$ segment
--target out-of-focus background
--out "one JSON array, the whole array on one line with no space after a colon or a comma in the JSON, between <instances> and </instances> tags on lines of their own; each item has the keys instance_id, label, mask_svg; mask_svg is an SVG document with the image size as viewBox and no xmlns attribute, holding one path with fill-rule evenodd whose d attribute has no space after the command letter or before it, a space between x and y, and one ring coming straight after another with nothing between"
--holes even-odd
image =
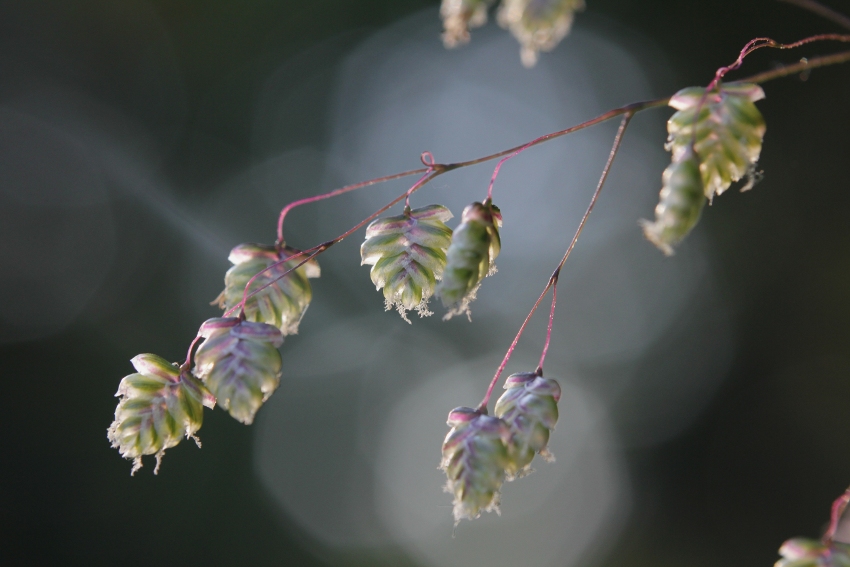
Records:
<instances>
[{"instance_id":1,"label":"out-of-focus background","mask_svg":"<svg viewBox=\"0 0 850 567\"><path fill-rule=\"evenodd\" d=\"M217 409L204 417L202 451L188 441L168 451L158 477L149 462L135 477L106 439L118 383L140 351L180 361L200 322L220 312L207 304L219 293L230 247L245 241L273 242L276 214L286 202L357 181L419 166L419 153L429 149L441 163L468 159L507 148L629 102L669 95L684 86L707 83L753 36L788 41L839 28L791 5L766 0L698 2L590 0L570 36L529 71L521 66L516 41L492 21L459 50L441 47L437 0L32 0L0 3L0 391L0 562L4 565L348 565L594 567L771 565L781 542L792 535L820 536L832 501L850 482L850 301L849 66L766 83L763 179L750 193L731 191L717 199L674 258L665 258L640 237L637 219L651 216L668 154L663 149L668 108L635 117L593 218L561 278L558 313L546 373L562 383L561 418L551 444L558 461L504 488L503 513L454 526L438 463L448 410L477 403L516 330L560 257L583 211L608 152L615 122L531 149L505 166L494 190L505 219L499 273L484 282L470 322L433 317L408 325L384 307L359 260L360 233L320 257L323 273L300 331L283 345L283 384L248 428ZM409 186L410 178L293 211L287 222L287 242L307 248L344 231ZM414 207L440 202L456 213L485 194L493 163L444 175L413 197ZM750 57L736 78L841 47L823 44L795 52L761 51ZM533 370L544 335L545 317L535 317L507 372ZM832 6L848 14L850 2L835 0Z\"/></svg>"}]
</instances>

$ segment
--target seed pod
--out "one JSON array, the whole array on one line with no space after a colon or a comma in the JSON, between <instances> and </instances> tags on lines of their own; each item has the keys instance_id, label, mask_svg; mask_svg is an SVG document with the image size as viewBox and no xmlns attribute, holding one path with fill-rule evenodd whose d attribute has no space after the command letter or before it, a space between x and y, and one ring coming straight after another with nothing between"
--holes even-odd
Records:
<instances>
[{"instance_id":1,"label":"seed pod","mask_svg":"<svg viewBox=\"0 0 850 567\"><path fill-rule=\"evenodd\" d=\"M446 263L446 251L451 241L452 231L444 222L452 217L451 211L440 205L431 205L413 210L406 208L402 215L375 220L367 227L365 240L361 247L362 264L373 265L370 274L372 281L378 290L383 288L386 310L396 307L404 320L410 323L405 311L415 309L421 317L433 314L427 308L428 299L433 295L437 280L441 279Z\"/></svg>"},{"instance_id":2,"label":"seed pod","mask_svg":"<svg viewBox=\"0 0 850 567\"><path fill-rule=\"evenodd\" d=\"M584 0L504 0L499 10L497 18L501 26L510 30L521 45L521 58L523 65L529 68L535 65L540 51L550 51L570 32L575 12L585 9Z\"/></svg>"},{"instance_id":3,"label":"seed pod","mask_svg":"<svg viewBox=\"0 0 850 567\"><path fill-rule=\"evenodd\" d=\"M447 424L452 428L447 435L443 444L440 469L446 471L447 479L445 491L454 495L454 516L456 525L462 518L471 519L477 518L482 510L499 512L499 491L505 477L505 470L509 463L506 446L510 439L510 430L504 421L468 407L457 407L449 413Z\"/></svg>"},{"instance_id":4,"label":"seed pod","mask_svg":"<svg viewBox=\"0 0 850 567\"><path fill-rule=\"evenodd\" d=\"M498 230L503 222L499 209L488 200L484 204L476 202L466 207L463 212L460 225L455 229L447 254L447 264L441 280L435 292L449 311L444 319L463 313L469 314L469 304L474 300L482 279L496 271L494 262L500 251L501 244Z\"/></svg>"},{"instance_id":5,"label":"seed pod","mask_svg":"<svg viewBox=\"0 0 850 567\"><path fill-rule=\"evenodd\" d=\"M262 288L270 282L275 282L247 300L244 308L245 318L249 321L274 325L285 335L297 333L299 324L312 298L312 292L308 278L320 277L320 268L315 259L311 259L295 270L289 271L306 259L303 255L278 264L282 260L297 253L295 249L286 246L278 251L277 247L258 244L241 244L233 249L228 258L233 265L225 274L225 288L213 303L226 311L242 301L244 288L253 276L263 271L252 283L249 292Z\"/></svg>"},{"instance_id":6,"label":"seed pod","mask_svg":"<svg viewBox=\"0 0 850 567\"><path fill-rule=\"evenodd\" d=\"M470 38L469 29L482 26L487 21L487 10L494 0L442 0L440 15L443 21L444 31L442 37L445 47L452 48L468 42Z\"/></svg>"},{"instance_id":7,"label":"seed pod","mask_svg":"<svg viewBox=\"0 0 850 567\"><path fill-rule=\"evenodd\" d=\"M697 223L706 200L703 191L697 157L690 151L685 151L666 168L662 177L663 187L660 193L660 200L655 209L655 222L644 220L640 221L645 236L663 252L668 256L673 254L673 245L679 243L692 229Z\"/></svg>"},{"instance_id":8,"label":"seed pod","mask_svg":"<svg viewBox=\"0 0 850 567\"><path fill-rule=\"evenodd\" d=\"M281 356L278 350L283 341L283 336L277 328L268 324L241 321L237 318L215 318L203 322L198 335L206 338L195 354L195 373L205 384L216 398L220 406L229 411L230 415L244 424L251 424L257 411L279 386L281 373Z\"/></svg>"},{"instance_id":9,"label":"seed pod","mask_svg":"<svg viewBox=\"0 0 850 567\"><path fill-rule=\"evenodd\" d=\"M545 378L535 373L517 373L508 377L504 386L507 391L496 402L494 414L508 425L511 431L511 440L507 447L510 464L508 471L512 476L519 477L531 472L530 464L535 454L539 453L544 459L554 460L547 448L550 433L558 419L557 403L560 399L561 391L559 384L554 380Z\"/></svg>"},{"instance_id":10,"label":"seed pod","mask_svg":"<svg viewBox=\"0 0 850 567\"><path fill-rule=\"evenodd\" d=\"M135 473L142 465L142 455L156 454L156 466L153 474L157 474L165 450L178 444L183 436L192 437L201 446L194 434L200 429L203 419L203 406L214 408L215 398L195 376L153 354L140 354L131 361L137 372L122 379L116 396L120 398L115 413L115 419L108 429L108 438L114 448L118 449L122 456L134 462L131 474Z\"/></svg>"},{"instance_id":11,"label":"seed pod","mask_svg":"<svg viewBox=\"0 0 850 567\"><path fill-rule=\"evenodd\" d=\"M850 545L834 542L830 545L826 545L820 541L803 538L794 538L785 542L778 551L782 557L776 562L774 567L850 567Z\"/></svg>"},{"instance_id":12,"label":"seed pod","mask_svg":"<svg viewBox=\"0 0 850 567\"><path fill-rule=\"evenodd\" d=\"M724 84L707 93L702 87L692 87L681 90L670 99L669 105L678 110L668 121L668 138L667 149L672 151L675 162L692 144L698 156L705 194L709 200L725 191L733 182L749 176L749 181L741 190L750 189L754 182L755 166L760 154L765 130L764 118L753 103L765 97L763 90L756 84ZM696 108L700 108L698 118ZM694 139L694 127L697 133Z\"/></svg>"}]
</instances>

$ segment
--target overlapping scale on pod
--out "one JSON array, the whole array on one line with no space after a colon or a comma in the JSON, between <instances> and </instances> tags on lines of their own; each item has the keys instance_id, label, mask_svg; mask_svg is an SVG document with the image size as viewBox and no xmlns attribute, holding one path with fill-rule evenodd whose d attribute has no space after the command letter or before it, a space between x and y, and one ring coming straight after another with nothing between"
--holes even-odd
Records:
<instances>
[{"instance_id":1,"label":"overlapping scale on pod","mask_svg":"<svg viewBox=\"0 0 850 567\"><path fill-rule=\"evenodd\" d=\"M299 324L312 299L312 291L308 278L320 277L320 268L315 259L311 259L296 269L289 271L306 259L303 255L281 262L299 251L289 247L278 247L249 243L236 246L229 255L229 260L233 265L225 274L225 288L214 302L225 311L242 302L244 288L253 277L262 271L251 285L249 292L264 288L245 303L244 311L246 320L276 326L284 336L297 333Z\"/></svg>"},{"instance_id":2,"label":"overlapping scale on pod","mask_svg":"<svg viewBox=\"0 0 850 567\"><path fill-rule=\"evenodd\" d=\"M685 149L665 170L662 176L663 187L660 192L660 200L655 209L655 221L640 220L645 237L668 256L673 254L673 246L677 244L691 231L698 221L706 199L704 194L698 159L691 150Z\"/></svg>"},{"instance_id":3,"label":"overlapping scale on pod","mask_svg":"<svg viewBox=\"0 0 850 567\"><path fill-rule=\"evenodd\" d=\"M242 321L237 318L215 318L206 321L200 328L199 335L205 339L195 354L195 373L215 396L219 405L229 412L232 417L245 424L251 424L258 410L278 387L280 382L282 360L278 349L283 341L283 336L277 327L268 324Z\"/></svg>"},{"instance_id":4,"label":"overlapping scale on pod","mask_svg":"<svg viewBox=\"0 0 850 567\"><path fill-rule=\"evenodd\" d=\"M444 44L448 49L468 42L470 38L469 30L483 25L487 20L487 10L494 0L443 0L441 4L440 13L443 22L444 30L442 37Z\"/></svg>"},{"instance_id":5,"label":"overlapping scale on pod","mask_svg":"<svg viewBox=\"0 0 850 567\"><path fill-rule=\"evenodd\" d=\"M495 259L499 254L501 247L499 232L502 222L502 217L498 208L488 200L483 203L476 202L466 207L462 215L460 225L455 229L447 254L447 263L443 276L436 289L436 294L448 310L445 320L463 313L469 314L469 304L475 299L476 293L484 277L495 273Z\"/></svg>"},{"instance_id":6,"label":"overlapping scale on pod","mask_svg":"<svg viewBox=\"0 0 850 567\"><path fill-rule=\"evenodd\" d=\"M532 67L537 63L539 51L551 51L570 31L576 11L584 10L584 0L504 0L499 10L497 17L500 24L514 35L521 45L521 61L527 67Z\"/></svg>"},{"instance_id":7,"label":"overlapping scale on pod","mask_svg":"<svg viewBox=\"0 0 850 567\"><path fill-rule=\"evenodd\" d=\"M454 517L456 523L463 519L473 519L478 517L482 511L498 511L499 501L499 492L505 478L505 471L509 464L507 445L510 439L510 430L504 421L468 407L458 407L450 412L447 423L451 428L443 443L440 469L445 471L447 476L446 491L454 496Z\"/></svg>"},{"instance_id":8,"label":"overlapping scale on pod","mask_svg":"<svg viewBox=\"0 0 850 567\"><path fill-rule=\"evenodd\" d=\"M511 433L511 439L507 446L510 465L507 471L513 476L518 477L530 472L530 464L535 454L539 454L549 461L552 457L547 448L550 433L554 428L559 416L557 404L560 398L561 390L557 381L543 377L535 373L517 373L508 377L504 386L506 391L496 402L494 414L509 426Z\"/></svg>"},{"instance_id":9,"label":"overlapping scale on pod","mask_svg":"<svg viewBox=\"0 0 850 567\"><path fill-rule=\"evenodd\" d=\"M409 323L406 312L414 309L422 316L431 315L427 308L428 301L433 294L438 281L442 277L447 260L446 251L451 241L452 230L444 224L454 215L446 208L440 205L431 205L413 210L406 208L402 215L375 220L367 227L365 240L361 247L361 263L372 265L370 276L377 289L383 289L386 310L395 307L403 318Z\"/></svg>"},{"instance_id":10,"label":"overlapping scale on pod","mask_svg":"<svg viewBox=\"0 0 850 567\"><path fill-rule=\"evenodd\" d=\"M740 84L730 83L721 85L710 91L700 87L692 87L681 90L670 99L669 105L678 110L668 121L668 138L667 149L672 151L674 162L693 145L699 159L705 195L709 199L724 192L732 183L748 176L750 181L742 190L749 189L752 185L755 166L760 154L765 130L764 119L754 103L765 96L760 86L753 84Z\"/></svg>"},{"instance_id":11,"label":"overlapping scale on pod","mask_svg":"<svg viewBox=\"0 0 850 567\"><path fill-rule=\"evenodd\" d=\"M850 567L850 545L834 542L830 544L825 544L821 541L803 538L794 538L785 542L778 551L782 557L776 562L774 567Z\"/></svg>"},{"instance_id":12,"label":"overlapping scale on pod","mask_svg":"<svg viewBox=\"0 0 850 567\"><path fill-rule=\"evenodd\" d=\"M214 408L215 398L196 377L156 355L150 354L140 354L131 361L137 372L122 378L116 396L120 398L115 414L115 419L108 429L108 438L114 448L118 449L122 456L134 462L131 474L142 468L142 455L155 455L157 463L153 473L157 473L165 450L178 444L183 437L192 437L200 429L203 419L203 406Z\"/></svg>"}]
</instances>

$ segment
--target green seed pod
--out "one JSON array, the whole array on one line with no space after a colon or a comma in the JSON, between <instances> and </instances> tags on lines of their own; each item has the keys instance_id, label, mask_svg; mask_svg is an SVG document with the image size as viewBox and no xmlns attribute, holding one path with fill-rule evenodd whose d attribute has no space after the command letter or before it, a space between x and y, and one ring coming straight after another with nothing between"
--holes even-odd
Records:
<instances>
[{"instance_id":1,"label":"green seed pod","mask_svg":"<svg viewBox=\"0 0 850 567\"><path fill-rule=\"evenodd\" d=\"M320 276L320 267L313 258L284 277L281 276L305 260L306 256L300 256L274 266L279 261L299 252L293 248L285 247L279 250L274 246L255 244L241 244L233 249L229 256L229 261L234 264L225 274L225 288L214 302L225 311L240 303L246 286L252 277L263 271L252 283L249 293L264 286L270 282L275 282L247 300L244 310L245 316L248 321L274 325L285 335L297 333L299 324L312 298L312 292L308 278L316 278Z\"/></svg>"},{"instance_id":2,"label":"green seed pod","mask_svg":"<svg viewBox=\"0 0 850 567\"><path fill-rule=\"evenodd\" d=\"M550 432L558 421L557 403L560 399L561 391L559 384L554 380L545 378L535 373L517 373L508 377L504 386L507 391L496 402L494 414L509 426L512 436L507 448L510 461L508 471L512 476L519 477L531 472L530 464L535 454L539 453L544 459L554 460L547 448Z\"/></svg>"},{"instance_id":3,"label":"green seed pod","mask_svg":"<svg viewBox=\"0 0 850 567\"><path fill-rule=\"evenodd\" d=\"M214 318L203 323L198 334L206 339L195 353L195 373L205 384L216 398L220 406L229 411L230 415L244 424L251 424L257 411L279 386L281 373L281 356L278 350L283 341L283 336L277 328L271 325L240 320L236 318Z\"/></svg>"},{"instance_id":4,"label":"green seed pod","mask_svg":"<svg viewBox=\"0 0 850 567\"><path fill-rule=\"evenodd\" d=\"M487 21L487 10L494 0L442 0L440 15L443 21L444 31L442 37L445 47L452 48L468 42L470 38L469 29L482 26Z\"/></svg>"},{"instance_id":5,"label":"green seed pod","mask_svg":"<svg viewBox=\"0 0 850 567\"><path fill-rule=\"evenodd\" d=\"M491 275L496 271L494 262L500 251L501 244L498 230L503 222L499 209L488 200L484 204L476 202L466 207L463 212L460 225L455 229L447 254L447 263L442 279L437 286L436 293L444 305L449 311L444 319L463 313L469 314L469 304L475 299L476 293L484 277Z\"/></svg>"},{"instance_id":6,"label":"green seed pod","mask_svg":"<svg viewBox=\"0 0 850 567\"><path fill-rule=\"evenodd\" d=\"M406 208L402 215L375 220L367 227L365 240L361 247L362 264L373 265L370 274L372 281L378 290L383 288L386 310L396 307L403 319L410 323L405 312L415 309L421 317L433 314L427 308L428 301L434 292L437 280L441 279L446 263L446 250L451 242L452 230L444 224L453 216L448 209L440 205L432 205L413 210Z\"/></svg>"},{"instance_id":7,"label":"green seed pod","mask_svg":"<svg viewBox=\"0 0 850 567\"><path fill-rule=\"evenodd\" d=\"M655 209L655 222L644 220L640 221L645 237L668 256L673 254L673 246L681 241L696 225L706 200L703 191L697 157L690 151L685 151L666 168L662 177L663 187L660 193L660 200Z\"/></svg>"},{"instance_id":8,"label":"green seed pod","mask_svg":"<svg viewBox=\"0 0 850 567\"><path fill-rule=\"evenodd\" d=\"M803 538L794 538L785 542L778 551L782 557L776 562L774 567L850 567L850 545L834 542L829 546L820 541Z\"/></svg>"},{"instance_id":9,"label":"green seed pod","mask_svg":"<svg viewBox=\"0 0 850 567\"><path fill-rule=\"evenodd\" d=\"M693 145L699 159L705 194L709 200L725 191L732 183L746 177L750 180L741 190L749 190L754 182L755 166L760 154L765 130L764 118L753 103L765 97L763 90L756 84L724 84L707 93L705 88L692 87L681 90L670 99L669 105L678 110L668 121L668 138L667 149L672 151L674 162ZM698 118L696 113L699 106L700 110Z\"/></svg>"},{"instance_id":10,"label":"green seed pod","mask_svg":"<svg viewBox=\"0 0 850 567\"><path fill-rule=\"evenodd\" d=\"M214 408L215 398L195 376L153 354L140 354L131 361L137 372L122 379L116 396L120 398L115 413L115 419L108 429L108 438L114 448L118 449L122 456L134 462L131 475L141 468L143 455L156 455L156 466L153 474L157 474L165 450L178 444L183 436L192 437L201 446L194 434L200 429L203 419L203 406Z\"/></svg>"},{"instance_id":11,"label":"green seed pod","mask_svg":"<svg viewBox=\"0 0 850 567\"><path fill-rule=\"evenodd\" d=\"M570 32L575 12L585 9L584 0L504 0L498 12L498 20L501 26L510 30L521 45L521 58L523 65L529 68L535 66L540 51L550 51Z\"/></svg>"},{"instance_id":12,"label":"green seed pod","mask_svg":"<svg viewBox=\"0 0 850 567\"><path fill-rule=\"evenodd\" d=\"M446 471L447 479L445 491L454 496L454 516L456 525L462 518L471 519L479 517L481 511L499 511L499 491L505 477L505 470L509 463L506 446L510 439L510 430L505 422L468 407L457 407L449 413L447 424L452 428L447 435L443 444L440 469Z\"/></svg>"}]
</instances>

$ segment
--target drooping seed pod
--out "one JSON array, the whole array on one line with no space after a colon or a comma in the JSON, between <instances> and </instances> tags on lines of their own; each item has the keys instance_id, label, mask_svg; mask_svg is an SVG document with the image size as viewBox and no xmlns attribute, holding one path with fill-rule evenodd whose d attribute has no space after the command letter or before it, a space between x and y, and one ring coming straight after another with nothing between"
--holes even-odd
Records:
<instances>
[{"instance_id":1,"label":"drooping seed pod","mask_svg":"<svg viewBox=\"0 0 850 567\"><path fill-rule=\"evenodd\" d=\"M137 372L122 378L116 396L120 398L115 413L115 419L108 429L108 438L113 448L117 448L123 457L133 460L132 474L142 467L142 455L156 455L155 475L157 473L165 450L178 444L183 436L192 438L201 446L194 434L200 429L203 419L203 406L214 408L215 398L195 376L158 356L151 354L140 354L131 361Z\"/></svg>"},{"instance_id":2,"label":"drooping seed pod","mask_svg":"<svg viewBox=\"0 0 850 567\"><path fill-rule=\"evenodd\" d=\"M782 557L776 562L774 567L850 567L850 545L834 542L829 545L817 540L802 538L794 538L787 541L780 547L779 552Z\"/></svg>"},{"instance_id":3,"label":"drooping seed pod","mask_svg":"<svg viewBox=\"0 0 850 567\"><path fill-rule=\"evenodd\" d=\"M216 398L219 405L229 412L232 417L245 424L251 424L257 411L279 386L281 373L281 356L278 350L283 341L283 336L278 328L268 324L242 321L237 318L216 318L205 321L198 332L205 339L195 354L195 374L209 389Z\"/></svg>"},{"instance_id":4,"label":"drooping seed pod","mask_svg":"<svg viewBox=\"0 0 850 567\"><path fill-rule=\"evenodd\" d=\"M469 314L469 304L475 299L477 291L484 277L491 275L496 271L494 262L500 251L501 247L499 232L502 222L502 217L498 208L488 200L483 203L476 202L466 207L462 215L460 225L455 229L447 254L447 263L442 279L437 286L436 293L445 307L449 310L444 319L463 313Z\"/></svg>"},{"instance_id":5,"label":"drooping seed pod","mask_svg":"<svg viewBox=\"0 0 850 567\"><path fill-rule=\"evenodd\" d=\"M509 464L507 445L510 439L510 430L504 421L468 407L457 407L449 413L447 423L451 428L443 443L440 469L446 472L447 482L444 490L454 496L453 511L456 525L461 519L473 519L478 517L482 511L499 511L499 492L505 477L505 471Z\"/></svg>"},{"instance_id":6,"label":"drooping seed pod","mask_svg":"<svg viewBox=\"0 0 850 567\"><path fill-rule=\"evenodd\" d=\"M574 13L585 8L584 0L504 0L499 10L497 18L501 26L511 31L521 46L521 58L523 65L530 68L537 63L539 51L551 51L570 31L574 17Z\"/></svg>"},{"instance_id":7,"label":"drooping seed pod","mask_svg":"<svg viewBox=\"0 0 850 567\"><path fill-rule=\"evenodd\" d=\"M298 256L290 260L278 263L299 252L291 247L278 247L249 243L236 246L229 255L229 261L234 264L225 274L225 288L214 302L225 311L242 302L244 288L253 277L262 271L252 284L249 293L272 283L250 298L244 307L245 318L249 321L274 325L285 335L297 333L299 324L312 298L312 291L308 278L320 277L320 269L317 261L311 259L296 269L291 269L305 260L306 256Z\"/></svg>"},{"instance_id":8,"label":"drooping seed pod","mask_svg":"<svg viewBox=\"0 0 850 567\"><path fill-rule=\"evenodd\" d=\"M470 38L469 30L483 25L487 20L487 10L494 0L442 0L440 15L443 21L444 31L442 37L445 47L452 48L467 43Z\"/></svg>"},{"instance_id":9,"label":"drooping seed pod","mask_svg":"<svg viewBox=\"0 0 850 567\"><path fill-rule=\"evenodd\" d=\"M754 103L765 96L761 87L755 84L723 84L707 93L705 88L692 87L681 90L670 99L669 105L678 110L668 121L668 138L667 149L673 151L673 161L677 160L692 144L699 159L705 194L709 200L725 191L732 183L746 177L750 180L741 190L751 189L755 179L755 167L761 151L765 128L764 119ZM698 118L696 108L700 109ZM694 127L697 133L694 139Z\"/></svg>"},{"instance_id":10,"label":"drooping seed pod","mask_svg":"<svg viewBox=\"0 0 850 567\"><path fill-rule=\"evenodd\" d=\"M508 425L511 431L511 439L507 447L510 464L508 471L512 477L520 477L530 472L530 464L535 454L540 454L545 460L554 460L547 447L550 434L558 420L558 403L561 393L560 385L555 380L542 377L536 373L517 373L508 377L504 386L506 391L496 402L494 414Z\"/></svg>"},{"instance_id":11,"label":"drooping seed pod","mask_svg":"<svg viewBox=\"0 0 850 567\"><path fill-rule=\"evenodd\" d=\"M405 312L415 309L421 317L433 314L427 309L428 301L434 292L437 280L441 279L446 263L446 250L451 242L452 230L444 224L454 215L446 208L440 205L431 205L413 210L406 208L402 215L375 220L367 227L365 240L361 247L362 264L373 265L370 274L372 281L378 290L383 288L386 309L396 308L403 319L410 323Z\"/></svg>"},{"instance_id":12,"label":"drooping seed pod","mask_svg":"<svg viewBox=\"0 0 850 567\"><path fill-rule=\"evenodd\" d=\"M666 168L662 176L663 187L660 193L660 200L655 209L655 221L640 220L645 237L668 256L673 254L673 245L677 244L691 231L698 221L706 199L703 192L698 160L692 151L685 150Z\"/></svg>"}]
</instances>

